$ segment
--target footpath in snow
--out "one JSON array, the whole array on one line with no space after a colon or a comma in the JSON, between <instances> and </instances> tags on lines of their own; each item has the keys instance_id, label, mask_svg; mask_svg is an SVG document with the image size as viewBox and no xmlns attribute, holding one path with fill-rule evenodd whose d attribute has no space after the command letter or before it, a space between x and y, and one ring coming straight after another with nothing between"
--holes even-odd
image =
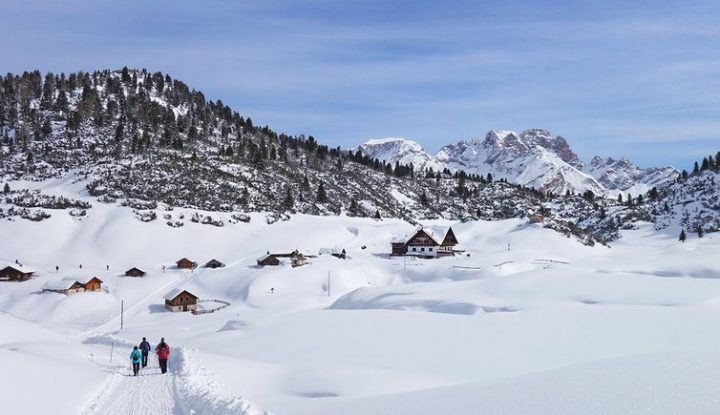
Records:
<instances>
[{"instance_id":1,"label":"footpath in snow","mask_svg":"<svg viewBox=\"0 0 720 415\"><path fill-rule=\"evenodd\" d=\"M121 365L106 366L115 373L103 383L97 393L82 411L82 415L183 415L196 414L219 415L229 414L248 415L266 415L270 413L256 409L252 403L243 399L225 395L207 370L195 364L190 356L191 352L177 347L171 355L167 374L161 374L157 360L154 356L150 356L147 367L141 369L137 377L133 375L129 364L125 366ZM128 350L122 349L119 357L121 361L126 360L124 354Z\"/></svg>"}]
</instances>

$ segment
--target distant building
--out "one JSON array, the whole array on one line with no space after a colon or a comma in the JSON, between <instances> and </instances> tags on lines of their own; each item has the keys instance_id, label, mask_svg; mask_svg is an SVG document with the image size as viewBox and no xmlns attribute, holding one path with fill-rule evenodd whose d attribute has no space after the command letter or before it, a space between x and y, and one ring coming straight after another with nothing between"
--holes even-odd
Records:
<instances>
[{"instance_id":1,"label":"distant building","mask_svg":"<svg viewBox=\"0 0 720 415\"><path fill-rule=\"evenodd\" d=\"M138 268L134 267L125 272L125 275L129 277L144 277L147 273L143 271Z\"/></svg>"},{"instance_id":2,"label":"distant building","mask_svg":"<svg viewBox=\"0 0 720 415\"><path fill-rule=\"evenodd\" d=\"M279 259L275 256L271 254L267 254L257 259L257 264L260 266L276 266L280 264L280 263Z\"/></svg>"},{"instance_id":3,"label":"distant building","mask_svg":"<svg viewBox=\"0 0 720 415\"><path fill-rule=\"evenodd\" d=\"M25 281L31 278L35 271L35 270L25 266L16 264L14 265L9 265L1 269L0 270L0 281Z\"/></svg>"},{"instance_id":4,"label":"distant building","mask_svg":"<svg viewBox=\"0 0 720 415\"><path fill-rule=\"evenodd\" d=\"M298 267L307 264L307 260L305 256L297 251L294 251L291 257L291 266L294 267Z\"/></svg>"},{"instance_id":5,"label":"distant building","mask_svg":"<svg viewBox=\"0 0 720 415\"><path fill-rule=\"evenodd\" d=\"M206 268L217 269L215 268L220 268L225 266L225 264L215 259L212 259L206 263L205 266Z\"/></svg>"},{"instance_id":6,"label":"distant building","mask_svg":"<svg viewBox=\"0 0 720 415\"><path fill-rule=\"evenodd\" d=\"M420 228L416 233L409 237L403 237L395 238L391 243L392 255L399 256L408 255L429 258L434 258L441 255L454 255L454 247L459 243L451 227L449 228L441 244L436 240L430 232Z\"/></svg>"},{"instance_id":7,"label":"distant building","mask_svg":"<svg viewBox=\"0 0 720 415\"><path fill-rule=\"evenodd\" d=\"M84 291L85 289L84 284L80 283L75 279L71 277L67 277L59 280L52 280L48 281L44 284L42 288L42 292L53 292L68 295Z\"/></svg>"},{"instance_id":8,"label":"distant building","mask_svg":"<svg viewBox=\"0 0 720 415\"><path fill-rule=\"evenodd\" d=\"M542 214L536 213L528 216L528 219L530 223L544 223L544 217Z\"/></svg>"},{"instance_id":9,"label":"distant building","mask_svg":"<svg viewBox=\"0 0 720 415\"><path fill-rule=\"evenodd\" d=\"M454 255L454 246L458 245L458 241L451 227L450 227L447 232L445 236L438 249L438 255Z\"/></svg>"},{"instance_id":10,"label":"distant building","mask_svg":"<svg viewBox=\"0 0 720 415\"><path fill-rule=\"evenodd\" d=\"M164 295L165 305L166 309L172 312L178 312L193 311L197 310L197 305L198 297L185 290L175 289Z\"/></svg>"},{"instance_id":11,"label":"distant building","mask_svg":"<svg viewBox=\"0 0 720 415\"><path fill-rule=\"evenodd\" d=\"M102 287L102 281L98 278L96 277L92 277L83 284L84 290L85 291L101 291Z\"/></svg>"},{"instance_id":12,"label":"distant building","mask_svg":"<svg viewBox=\"0 0 720 415\"><path fill-rule=\"evenodd\" d=\"M190 260L186 258L182 258L176 262L177 268L180 269L193 269L197 267L197 263Z\"/></svg>"}]
</instances>

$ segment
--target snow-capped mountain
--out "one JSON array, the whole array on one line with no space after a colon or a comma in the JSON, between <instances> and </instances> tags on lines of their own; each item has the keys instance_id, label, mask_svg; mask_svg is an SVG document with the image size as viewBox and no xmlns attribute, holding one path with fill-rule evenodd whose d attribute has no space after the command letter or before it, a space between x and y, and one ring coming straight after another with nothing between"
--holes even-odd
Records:
<instances>
[{"instance_id":1,"label":"snow-capped mountain","mask_svg":"<svg viewBox=\"0 0 720 415\"><path fill-rule=\"evenodd\" d=\"M433 170L441 169L444 167L436 162L432 156L426 152L420 144L414 141L398 137L391 137L379 139L371 139L357 147L362 153L376 159L388 162L394 165L397 162L404 165L412 164L417 169L433 168Z\"/></svg>"},{"instance_id":2,"label":"snow-capped mountain","mask_svg":"<svg viewBox=\"0 0 720 415\"><path fill-rule=\"evenodd\" d=\"M453 171L462 170L468 173L483 175L491 174L495 178L503 178L514 183L556 193L563 193L567 191L582 192L590 190L597 194L605 193L604 187L592 177L582 171L583 164L563 137L553 137L546 130L532 129L519 134L512 131L490 131L483 140L471 139L444 146L434 157L426 153L418 143L405 139L370 140L357 148L368 156L389 162L412 163L416 169L432 168L435 170L447 168Z\"/></svg>"},{"instance_id":3,"label":"snow-capped mountain","mask_svg":"<svg viewBox=\"0 0 720 415\"><path fill-rule=\"evenodd\" d=\"M634 197L638 195L647 193L650 189L671 181L677 177L678 173L676 169L671 167L653 168L641 168L636 165L626 158L615 159L611 158L603 158L596 156L591 160L590 164L584 167L584 172L596 178L611 194L622 193L629 193Z\"/></svg>"},{"instance_id":4,"label":"snow-capped mountain","mask_svg":"<svg viewBox=\"0 0 720 415\"><path fill-rule=\"evenodd\" d=\"M467 173L506 179L510 182L560 194L570 191L581 193L590 190L596 194L613 196L619 192L630 193L634 196L645 193L653 187L672 180L678 172L671 167L641 169L627 159L603 159L596 156L587 167L561 136L553 136L545 129L531 129L518 133L506 130L490 130L484 139L468 139L444 146L433 156L424 151L420 144L404 138L391 138L369 141L357 147L363 154L391 163L412 164L417 169L441 170L447 168L451 171L463 170Z\"/></svg>"}]
</instances>

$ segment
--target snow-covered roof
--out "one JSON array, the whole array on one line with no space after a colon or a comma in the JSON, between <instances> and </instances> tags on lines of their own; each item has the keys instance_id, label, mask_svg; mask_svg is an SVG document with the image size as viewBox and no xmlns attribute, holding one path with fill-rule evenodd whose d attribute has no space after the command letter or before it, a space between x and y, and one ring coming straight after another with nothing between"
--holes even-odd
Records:
<instances>
[{"instance_id":1,"label":"snow-covered roof","mask_svg":"<svg viewBox=\"0 0 720 415\"><path fill-rule=\"evenodd\" d=\"M265 254L257 259L257 261L263 261L269 258L270 257L274 257L274 255L270 254Z\"/></svg>"},{"instance_id":2,"label":"snow-covered roof","mask_svg":"<svg viewBox=\"0 0 720 415\"><path fill-rule=\"evenodd\" d=\"M163 298L166 300L171 300L173 299L183 292L187 291L186 290L178 288L176 288L167 293ZM192 293L188 292L188 294L195 296Z\"/></svg>"},{"instance_id":3,"label":"snow-covered roof","mask_svg":"<svg viewBox=\"0 0 720 415\"><path fill-rule=\"evenodd\" d=\"M0 269L3 269L7 267L10 267L23 273L33 273L37 272L36 270L30 267L24 265L20 265L15 263L2 262L1 264L0 262Z\"/></svg>"},{"instance_id":4,"label":"snow-covered roof","mask_svg":"<svg viewBox=\"0 0 720 415\"><path fill-rule=\"evenodd\" d=\"M75 284L79 283L75 278L68 277L58 280L52 280L46 281L42 288L45 290L66 290L71 288Z\"/></svg>"}]
</instances>

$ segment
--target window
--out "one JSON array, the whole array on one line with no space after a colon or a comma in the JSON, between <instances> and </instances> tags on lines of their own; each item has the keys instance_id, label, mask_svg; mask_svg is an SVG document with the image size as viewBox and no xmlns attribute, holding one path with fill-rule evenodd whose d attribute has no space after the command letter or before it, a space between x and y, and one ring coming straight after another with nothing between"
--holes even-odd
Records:
<instances>
[{"instance_id":1,"label":"window","mask_svg":"<svg viewBox=\"0 0 720 415\"><path fill-rule=\"evenodd\" d=\"M427 249L430 251L428 252L432 252L433 250L433 248L431 247Z\"/></svg>"},{"instance_id":2,"label":"window","mask_svg":"<svg viewBox=\"0 0 720 415\"><path fill-rule=\"evenodd\" d=\"M421 249L421 252L424 252L425 250L425 249L423 246Z\"/></svg>"},{"instance_id":3,"label":"window","mask_svg":"<svg viewBox=\"0 0 720 415\"><path fill-rule=\"evenodd\" d=\"M415 248L414 246L412 249L413 252L416 252L417 250L416 246Z\"/></svg>"}]
</instances>

